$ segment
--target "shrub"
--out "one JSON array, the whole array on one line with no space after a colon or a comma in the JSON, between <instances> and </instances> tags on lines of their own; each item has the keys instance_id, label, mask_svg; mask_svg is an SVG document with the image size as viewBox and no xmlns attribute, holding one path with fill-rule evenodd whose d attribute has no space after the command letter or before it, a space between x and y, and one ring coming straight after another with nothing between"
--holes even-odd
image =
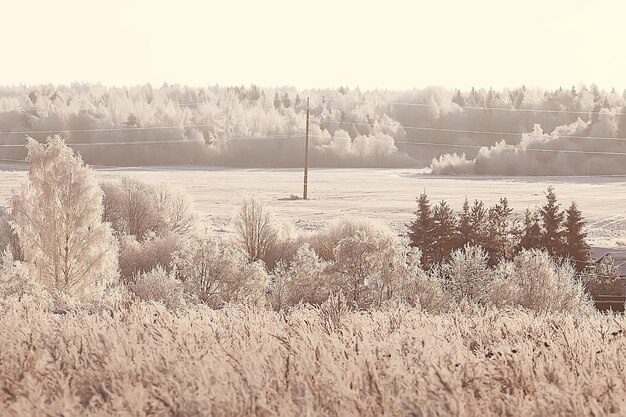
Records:
<instances>
[{"instance_id":1,"label":"shrub","mask_svg":"<svg viewBox=\"0 0 626 417\"><path fill-rule=\"evenodd\" d=\"M490 284L493 278L493 272L488 266L489 257L488 253L480 246L472 246L468 244L464 248L454 251L438 270L432 272L434 276L440 273L444 287L451 298L457 303L466 300L470 302L482 302L486 300L487 295Z\"/></svg>"},{"instance_id":2,"label":"shrub","mask_svg":"<svg viewBox=\"0 0 626 417\"><path fill-rule=\"evenodd\" d=\"M127 279L138 273L147 272L157 267L159 267L167 271L171 270L172 264L183 244L180 236L171 233L162 236L158 236L151 234L142 241L138 241L135 237L129 235L121 237L120 242L120 252L119 261L120 273L123 278Z\"/></svg>"},{"instance_id":3,"label":"shrub","mask_svg":"<svg viewBox=\"0 0 626 417\"><path fill-rule=\"evenodd\" d=\"M522 250L512 261L503 263L498 269L491 293L490 302L498 306L507 305L519 306L536 311L569 311L584 310L591 307L591 303L582 283L576 277L575 269L568 263L560 265L553 260L548 253L536 250Z\"/></svg>"},{"instance_id":4,"label":"shrub","mask_svg":"<svg viewBox=\"0 0 626 417\"><path fill-rule=\"evenodd\" d=\"M171 310L175 310L181 308L185 305L185 301L182 282L177 279L173 273L168 272L159 266L145 273L139 273L133 278L128 287L136 299L144 301L153 301L161 303Z\"/></svg>"},{"instance_id":5,"label":"shrub","mask_svg":"<svg viewBox=\"0 0 626 417\"><path fill-rule=\"evenodd\" d=\"M376 235L384 226L371 220L363 218L345 217L331 222L322 230L311 235L308 239L311 246L316 253L323 259L329 261L334 260L334 250L342 239L348 237L353 237L359 231L371 236Z\"/></svg>"},{"instance_id":6,"label":"shrub","mask_svg":"<svg viewBox=\"0 0 626 417\"><path fill-rule=\"evenodd\" d=\"M12 253L9 249L5 249L0 260L0 299L15 297L19 299L25 296L41 297L45 291L43 287L36 281L28 271L25 265L21 262L13 259Z\"/></svg>"},{"instance_id":7,"label":"shrub","mask_svg":"<svg viewBox=\"0 0 626 417\"><path fill-rule=\"evenodd\" d=\"M421 270L419 264L419 250L410 248L407 242L396 235L387 227L367 219L358 219L344 218L332 223L326 229L310 237L311 245L322 259L330 263L327 270L330 275L331 291L344 293L347 302L361 308L367 308L371 306L380 306L384 301L400 298L415 301L415 297L407 293L407 289L411 286Z\"/></svg>"},{"instance_id":8,"label":"shrub","mask_svg":"<svg viewBox=\"0 0 626 417\"><path fill-rule=\"evenodd\" d=\"M190 234L195 226L195 218L190 200L185 194L176 192L163 184L157 186L145 183L133 178L124 177L118 182L105 182L101 184L104 194L104 220L111 223L118 236L130 235L135 237L138 241L142 241L154 235L160 236L169 234L186 235Z\"/></svg>"},{"instance_id":9,"label":"shrub","mask_svg":"<svg viewBox=\"0 0 626 417\"><path fill-rule=\"evenodd\" d=\"M304 244L297 251L290 262L280 261L277 265L272 274L271 290L273 307L279 310L283 308L293 306L301 302L306 304L319 305L328 298L331 288L331 282L326 270L330 266L328 262L321 259L311 248L308 244Z\"/></svg>"},{"instance_id":10,"label":"shrub","mask_svg":"<svg viewBox=\"0 0 626 417\"><path fill-rule=\"evenodd\" d=\"M278 260L286 258L292 255L293 249L292 227L287 223L278 221L262 199L254 195L244 197L241 207L234 215L232 223L235 235L235 244L241 248L249 257L251 261L262 260L271 270Z\"/></svg>"},{"instance_id":11,"label":"shrub","mask_svg":"<svg viewBox=\"0 0 626 417\"><path fill-rule=\"evenodd\" d=\"M184 282L184 290L191 301L203 303L215 308L222 307L225 303L236 302L244 302L254 305L264 304L269 278L262 263L258 261L253 262L249 261L247 256L239 248L224 244L218 237L209 234L190 240L174 261L177 276Z\"/></svg>"},{"instance_id":12,"label":"shrub","mask_svg":"<svg viewBox=\"0 0 626 417\"><path fill-rule=\"evenodd\" d=\"M12 225L13 221L13 217L3 209L0 215L0 251L9 250L13 258L17 260L23 260L23 255L17 234Z\"/></svg>"}]
</instances>

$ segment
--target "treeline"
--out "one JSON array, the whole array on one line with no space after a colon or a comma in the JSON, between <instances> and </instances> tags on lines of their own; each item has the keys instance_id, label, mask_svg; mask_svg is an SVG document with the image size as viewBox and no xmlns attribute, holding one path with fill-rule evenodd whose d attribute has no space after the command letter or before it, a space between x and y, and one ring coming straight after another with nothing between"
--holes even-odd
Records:
<instances>
[{"instance_id":1,"label":"treeline","mask_svg":"<svg viewBox=\"0 0 626 417\"><path fill-rule=\"evenodd\" d=\"M300 166L307 97L311 97L311 163L315 166L360 167L403 167L429 164L433 158L459 149L440 146L446 144L491 145L504 138L509 145L520 145L520 133L536 131L535 125L560 136L575 135L586 137L603 136L626 137L626 117L621 113L626 100L620 92L602 90L594 85L547 91L522 87L514 89L474 89L463 91L432 87L407 91L363 91L356 89L297 90L293 88L263 88L256 86L195 88L173 85L112 88L88 84L73 84L69 86L34 86L0 87L0 139L6 144L24 144L24 131L41 141L52 132L63 133L68 143L165 141L169 142L131 145L99 145L76 147L90 164L121 165L166 164L207 164L229 166ZM591 172L620 169L623 164L603 164L595 161L572 164L542 163L538 155L532 154L532 158L544 171L531 164L501 164L499 158L484 158L471 167L465 156L447 157L433 165L437 172L503 173L512 166L520 168L512 174L560 173L578 169ZM2 148L0 158L21 159L24 155L24 149ZM570 149L571 144L562 138L547 145L537 138L537 146ZM591 149L599 143L577 140L574 148ZM435 146L395 144L399 141L433 142ZM511 133L499 135L470 133L474 130ZM617 151L614 144L604 140L601 145L608 150ZM467 148L467 158L473 158L477 153L475 148ZM259 141L241 141L240 137L257 137ZM569 153L567 157L576 163L577 155ZM484 106L508 111L483 110Z\"/></svg>"},{"instance_id":2,"label":"treeline","mask_svg":"<svg viewBox=\"0 0 626 417\"><path fill-rule=\"evenodd\" d=\"M460 212L455 213L444 200L432 207L426 194L421 194L417 200L418 206L415 218L408 226L411 245L422 250L422 264L427 268L442 261L454 251L467 245L483 247L488 254L489 265L494 266L504 260L509 260L522 250L536 249L545 251L555 259L571 261L579 272L588 268L590 257L590 247L586 241L585 223L582 214L574 201L564 212L559 204L553 187L548 187L546 194L546 204L534 211L527 209L521 222L515 215L506 198L501 198L499 202L492 207L486 207L482 201L475 200L472 204L466 199Z\"/></svg>"}]
</instances>

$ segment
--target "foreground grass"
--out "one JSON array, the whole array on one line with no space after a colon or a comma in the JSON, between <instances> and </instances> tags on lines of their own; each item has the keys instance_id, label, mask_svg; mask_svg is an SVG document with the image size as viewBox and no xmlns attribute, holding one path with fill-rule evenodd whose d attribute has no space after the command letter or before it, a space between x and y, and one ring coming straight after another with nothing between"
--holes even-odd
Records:
<instances>
[{"instance_id":1,"label":"foreground grass","mask_svg":"<svg viewBox=\"0 0 626 417\"><path fill-rule=\"evenodd\" d=\"M552 415L626 415L626 320L622 317L556 315L546 316L517 311L426 315L414 310L400 308L364 313L347 312L338 307L297 309L287 315L238 307L215 311L201 308L172 314L159 305L136 304L124 311L90 314L84 310L61 315L16 303L0 309L0 415L82 416L87 415L257 416L450 415Z\"/></svg>"}]
</instances>

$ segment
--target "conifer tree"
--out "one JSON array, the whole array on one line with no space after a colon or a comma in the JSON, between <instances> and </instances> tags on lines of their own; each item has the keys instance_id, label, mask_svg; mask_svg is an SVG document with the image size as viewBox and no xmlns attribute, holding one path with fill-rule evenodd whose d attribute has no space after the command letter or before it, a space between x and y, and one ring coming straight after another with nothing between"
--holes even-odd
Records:
<instances>
[{"instance_id":1,"label":"conifer tree","mask_svg":"<svg viewBox=\"0 0 626 417\"><path fill-rule=\"evenodd\" d=\"M524 221L522 234L519 246L519 249L537 249L541 248L542 242L542 233L540 223L539 214L536 212L531 212L528 208L524 214Z\"/></svg>"},{"instance_id":2,"label":"conifer tree","mask_svg":"<svg viewBox=\"0 0 626 417\"><path fill-rule=\"evenodd\" d=\"M453 211L444 200L435 207L433 211L433 225L432 240L433 238L432 246L434 253L434 258L436 262L440 261L448 256L456 247L458 240L456 231L457 229L457 223L455 215Z\"/></svg>"},{"instance_id":3,"label":"conifer tree","mask_svg":"<svg viewBox=\"0 0 626 417\"><path fill-rule=\"evenodd\" d=\"M461 212L459 213L458 226L458 242L457 247L462 247L469 243L473 233L472 229L471 218L471 214L469 202L466 197Z\"/></svg>"},{"instance_id":4,"label":"conifer tree","mask_svg":"<svg viewBox=\"0 0 626 417\"><path fill-rule=\"evenodd\" d=\"M470 217L470 237L468 243L474 246L481 246L485 249L488 242L488 212L482 201L475 200L471 208Z\"/></svg>"},{"instance_id":5,"label":"conifer tree","mask_svg":"<svg viewBox=\"0 0 626 417\"><path fill-rule=\"evenodd\" d=\"M587 235L584 230L585 224L582 214L574 201L566 211L565 232L565 256L574 261L575 266L578 271L582 271L587 267L590 256L590 248L585 239Z\"/></svg>"},{"instance_id":6,"label":"conifer tree","mask_svg":"<svg viewBox=\"0 0 626 417\"><path fill-rule=\"evenodd\" d=\"M433 245L432 247L433 241L432 234L434 226L432 216L430 204L427 195L424 193L417 198L418 206L416 213L415 211L416 218L409 226L409 237L411 246L419 248L422 253L422 266L427 267L432 263Z\"/></svg>"},{"instance_id":7,"label":"conifer tree","mask_svg":"<svg viewBox=\"0 0 626 417\"><path fill-rule=\"evenodd\" d=\"M562 256L564 251L564 236L563 229L564 213L560 208L560 204L557 204L557 198L553 187L549 187L546 194L547 202L540 210L541 217L543 222L542 246L551 256L558 257Z\"/></svg>"},{"instance_id":8,"label":"conifer tree","mask_svg":"<svg viewBox=\"0 0 626 417\"><path fill-rule=\"evenodd\" d=\"M513 209L509 206L507 198L501 198L499 202L489 210L488 218L489 228L489 240L486 248L489 254L489 264L493 266L501 260L510 258L513 254L513 231L511 225L511 216Z\"/></svg>"}]
</instances>

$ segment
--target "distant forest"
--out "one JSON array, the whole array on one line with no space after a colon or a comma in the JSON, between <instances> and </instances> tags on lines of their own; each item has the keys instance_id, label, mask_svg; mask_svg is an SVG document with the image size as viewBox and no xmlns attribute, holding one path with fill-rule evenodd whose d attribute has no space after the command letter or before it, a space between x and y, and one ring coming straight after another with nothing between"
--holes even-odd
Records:
<instances>
[{"instance_id":1,"label":"distant forest","mask_svg":"<svg viewBox=\"0 0 626 417\"><path fill-rule=\"evenodd\" d=\"M358 89L297 90L293 88L261 88L257 86L195 88L176 85L164 85L158 88L148 85L126 88L76 83L69 86L24 86L0 87L0 145L0 163L10 164L23 159L26 133L42 142L47 136L58 133L91 164L117 166L199 164L218 166L270 167L298 167L302 165L307 98L310 97L310 162L313 167L432 167L434 174L544 175L624 174L626 170L626 93L583 85L551 91L534 88L454 90L436 87L403 91L362 91Z\"/></svg>"}]
</instances>

